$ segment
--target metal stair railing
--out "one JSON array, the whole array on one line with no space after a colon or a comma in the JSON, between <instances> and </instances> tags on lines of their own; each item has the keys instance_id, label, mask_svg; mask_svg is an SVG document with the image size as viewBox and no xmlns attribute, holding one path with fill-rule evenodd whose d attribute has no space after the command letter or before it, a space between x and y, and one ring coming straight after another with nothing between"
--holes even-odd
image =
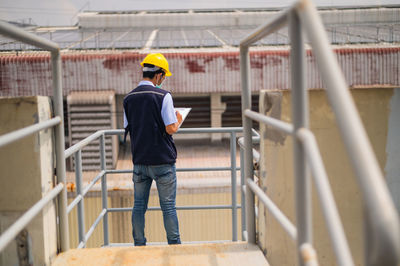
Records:
<instances>
[{"instance_id":1,"label":"metal stair railing","mask_svg":"<svg viewBox=\"0 0 400 266\"><path fill-rule=\"evenodd\" d=\"M310 180L306 166L310 166L326 223L338 265L354 265L337 211L326 174L313 133L308 129L308 102L305 81L305 51L302 36L302 29L307 34L324 82L329 100L337 119L340 131L353 166L362 195L365 219L365 257L366 265L397 265L399 261L400 241L399 219L382 174L343 76L331 48L321 20L316 9L309 0L301 0L258 28L240 42L240 59L244 137L244 174L246 181L246 218L247 238L250 243L256 243L255 226L254 193L259 197L260 201L268 207L293 238L297 239L298 257L299 265L305 265L305 256L313 252L312 242L311 195ZM249 50L250 45L285 26L289 23L289 33L291 41L291 75L293 107L292 112L293 125L251 111L250 57ZM294 172L296 183L296 212L297 230L296 234L291 226L264 192L258 189L254 179L251 127L252 119L271 126L293 136L295 165Z\"/></svg>"},{"instance_id":2,"label":"metal stair railing","mask_svg":"<svg viewBox=\"0 0 400 266\"><path fill-rule=\"evenodd\" d=\"M40 48L51 52L52 73L53 81L53 106L55 117L46 121L0 136L0 148L13 142L51 127L55 127L56 172L57 178L57 184L49 193L36 203L0 236L0 252L11 242L20 231L24 229L43 208L56 197L58 197L59 227L60 237L60 245L61 251L67 251L69 248L68 219L67 214L67 194L65 182L66 173L64 153L64 134L63 111L62 78L61 56L58 44L23 30L6 22L0 21L0 33L5 36Z\"/></svg>"},{"instance_id":3,"label":"metal stair railing","mask_svg":"<svg viewBox=\"0 0 400 266\"><path fill-rule=\"evenodd\" d=\"M49 193L36 203L0 236L0 252L4 250L20 231L24 229L43 209L50 202L58 196L58 215L60 238L60 248L64 253L69 247L68 213L76 206L78 206L78 223L79 243L78 248L83 248L97 225L103 220L104 244L109 245L108 232L108 212L130 211L126 208L107 208L107 190L106 175L128 172L132 170L107 170L105 162L105 135L123 134L123 130L102 130L97 132L64 151L64 138L62 81L61 57L58 44L27 32L7 23L0 21L0 34L41 48L51 52L53 83L53 107L55 111L55 117L46 121L0 136L0 148L13 142L30 135L55 126L56 152L56 166L57 184ZM231 171L232 193L232 205L191 206L176 207L183 210L206 209L232 209L232 241L237 241L237 209L242 207L236 203L236 171L240 170L236 165L236 133L242 132L242 127L230 128L202 128L180 129L177 133L230 133L231 167L197 168L176 169L179 171ZM81 149L97 138L100 138L100 149L101 171L83 190L82 186L82 170ZM99 179L101 179L102 197L102 211L88 231L85 234L83 198ZM67 207L66 173L65 159L71 156L75 153L76 167L75 165L76 176L77 196ZM160 208L149 208L149 210L156 210ZM242 211L242 222L245 216Z\"/></svg>"},{"instance_id":4,"label":"metal stair railing","mask_svg":"<svg viewBox=\"0 0 400 266\"><path fill-rule=\"evenodd\" d=\"M103 230L104 246L120 246L122 243L110 243L109 236L108 213L113 212L128 212L132 211L132 207L118 208L111 208L107 206L107 175L112 174L132 173L132 169L126 169L116 170L106 169L105 158L105 136L110 135L124 135L124 130L119 129L111 130L100 130L67 149L64 153L65 159L73 155L75 159L76 196L67 207L67 213L71 212L73 208L77 207L78 239L79 243L77 248L84 248L98 224L103 220ZM176 134L220 133L230 133L230 167L211 167L189 168L176 168L177 172L206 171L231 171L231 190L232 200L230 205L207 205L185 206L177 206L176 210L193 210L216 209L231 209L232 213L232 241L238 241L237 232L238 225L237 216L237 210L243 206L237 204L237 197L236 172L241 169L236 166L236 134L242 132L243 127L224 127L220 128L181 128ZM101 167L99 174L84 188L82 186L82 169L81 150L86 146L100 138L100 145L99 143ZM92 225L85 233L84 204L84 197L101 178L101 185L102 209ZM148 211L162 210L160 207L149 207ZM242 210L242 222L245 216Z\"/></svg>"}]
</instances>

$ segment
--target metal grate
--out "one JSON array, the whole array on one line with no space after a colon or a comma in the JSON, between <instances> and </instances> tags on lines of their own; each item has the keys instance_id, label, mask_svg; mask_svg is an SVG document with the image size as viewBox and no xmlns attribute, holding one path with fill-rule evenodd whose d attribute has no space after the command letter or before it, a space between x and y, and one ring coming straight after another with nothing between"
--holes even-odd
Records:
<instances>
[{"instance_id":1,"label":"metal grate","mask_svg":"<svg viewBox=\"0 0 400 266\"><path fill-rule=\"evenodd\" d=\"M242 122L241 97L242 96L239 95L235 96L223 96L221 97L221 101L226 104L226 109L224 113L222 115L222 126L225 127L242 127ZM259 99L258 95L252 95L252 110L254 111L258 111L258 107ZM258 130L258 123L253 123L253 127Z\"/></svg>"},{"instance_id":2,"label":"metal grate","mask_svg":"<svg viewBox=\"0 0 400 266\"><path fill-rule=\"evenodd\" d=\"M190 97L186 96L184 97L174 97L174 107L188 107L192 108L192 109L185 121L182 125L182 128L205 127L211 127L210 108L210 97L208 96Z\"/></svg>"},{"instance_id":3,"label":"metal grate","mask_svg":"<svg viewBox=\"0 0 400 266\"><path fill-rule=\"evenodd\" d=\"M116 128L116 114L115 93L112 91L103 91L101 92L92 93L82 92L74 92L67 96L68 114L68 120L69 142L71 146L75 144L99 130ZM99 140L96 140L82 150L82 171L97 170L101 169L100 168ZM118 150L118 140L116 136L107 136L105 141L106 157L106 162L107 168L112 168L116 165ZM74 163L71 159L71 168L74 168Z\"/></svg>"}]
</instances>

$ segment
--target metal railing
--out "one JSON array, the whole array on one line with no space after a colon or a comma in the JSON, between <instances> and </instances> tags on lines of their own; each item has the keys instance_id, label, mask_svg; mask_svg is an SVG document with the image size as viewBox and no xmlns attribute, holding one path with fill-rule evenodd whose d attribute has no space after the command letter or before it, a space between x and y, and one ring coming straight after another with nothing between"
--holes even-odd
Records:
<instances>
[{"instance_id":1,"label":"metal railing","mask_svg":"<svg viewBox=\"0 0 400 266\"><path fill-rule=\"evenodd\" d=\"M307 35L317 61L323 81L327 88L327 94L338 122L339 128L362 192L365 218L365 232L366 236L365 259L367 265L398 265L400 245L399 238L399 223L398 216L368 139L341 71L329 44L326 32L316 9L309 0L301 0L255 30L240 43L240 59L244 137L244 174L246 178L246 219L248 242L256 243L255 222L254 195L258 196L260 200L270 211L292 238L297 241L299 265L305 265L304 257L312 253L311 186L307 166L310 167L319 198L338 265L354 265L338 214L320 154L313 134L308 128L308 103L305 79L305 52L302 35L303 29ZM289 23L289 32L291 44L292 117L293 125L251 111L250 66L249 49L250 45L285 26ZM294 169L296 192L296 214L297 230L261 189L255 184L254 179L251 127L252 119L265 124L293 136L295 165Z\"/></svg>"},{"instance_id":2,"label":"metal railing","mask_svg":"<svg viewBox=\"0 0 400 266\"><path fill-rule=\"evenodd\" d=\"M0 33L5 36L43 49L51 52L52 71L53 83L53 106L55 117L52 119L0 136L0 147L7 145L13 142L30 135L55 126L55 141L57 185L44 197L35 204L25 213L11 226L0 236L0 252L5 248L26 225L51 201L58 196L58 205L60 233L60 247L63 252L69 249L69 240L67 211L67 193L65 185L65 178L66 174L65 169L64 146L64 135L63 112L62 78L61 57L58 44L37 36L7 23L0 21Z\"/></svg>"},{"instance_id":3,"label":"metal railing","mask_svg":"<svg viewBox=\"0 0 400 266\"><path fill-rule=\"evenodd\" d=\"M120 170L110 170L106 169L105 160L105 136L114 135L123 135L125 130L100 130L74 145L66 150L64 154L66 159L74 154L75 164L76 191L77 195L68 206L67 210L68 214L73 208L77 206L77 216L79 248L85 247L88 240L101 220L103 220L103 230L104 246L113 246L109 239L108 213L113 212L128 212L132 211L132 207L122 208L109 208L107 205L107 175L112 174L132 173L132 169ZM232 197L230 205L207 205L185 206L177 206L176 210L194 210L217 209L231 209L232 213L232 241L238 241L237 232L238 225L237 216L237 209L243 207L237 204L237 197L236 172L241 169L236 166L236 134L244 130L240 127L228 127L224 128L181 128L176 134L220 133L230 133L230 167L210 167L188 168L177 168L176 172L203 171L231 171L231 193ZM101 139L99 143L101 167L100 172L84 189L82 186L82 169L81 150L86 146L97 139ZM87 232L85 232L84 215L84 197L90 190L101 178L102 210ZM161 210L161 207L149 207L148 211ZM245 216L242 210L242 222Z\"/></svg>"},{"instance_id":4,"label":"metal railing","mask_svg":"<svg viewBox=\"0 0 400 266\"><path fill-rule=\"evenodd\" d=\"M312 241L310 183L306 165L310 166L337 260L339 265L354 265L329 185L324 167L312 132L308 130L308 108L304 69L304 47L301 31L305 31L309 39L321 71L321 75L327 87L327 93L335 114L362 192L364 205L366 241L366 261L368 265L396 265L399 260L399 222L397 214L375 157L339 67L331 49L321 21L315 8L308 0L302 0L257 29L240 43L240 57L242 90L243 131L245 136L242 142L244 159L243 164L242 181L246 180L245 193L242 184L241 191L245 196L246 222L241 226L246 226L246 232L242 235L251 243L255 243L255 228L254 195L258 196L260 200L274 215L293 239L297 240L299 265L304 265L302 254L309 254L313 252ZM51 52L53 83L53 97L55 118L0 137L0 147L55 125L56 149L56 163L57 185L44 197L33 206L0 236L0 252L4 249L25 226L51 201L58 196L58 204L60 240L61 251L69 250L69 239L67 214L73 207L78 206L79 239L79 247L83 247L99 222L103 219L104 244L108 246L108 212L128 211L128 208L108 208L106 174L122 173L119 170L106 170L104 135L121 134L123 130L99 131L76 145L64 151L64 135L61 72L61 58L58 45L52 42L0 21L0 34L41 48ZM293 125L256 113L251 110L251 98L249 72L250 67L249 50L250 45L286 25L289 22L290 39L292 43L291 66L293 101ZM296 212L297 230L254 181L253 160L255 152L252 148L253 141L251 125L252 119L276 128L294 137L295 170L296 182ZM232 174L232 205L198 206L177 207L177 209L232 209L232 240L236 241L237 216L236 189L236 155L235 134L242 129L236 128L222 128L218 129L181 129L179 133L220 133L227 132L231 134L231 167L207 169L214 171L223 171L230 170ZM81 149L90 142L100 137L101 172L84 190L82 187ZM102 211L90 229L85 233L83 219L84 211L83 198L90 189L100 178L102 182ZM65 159L75 153L77 180L77 196L67 208L67 193L65 183ZM181 171L205 171L204 167L195 169L181 169Z\"/></svg>"}]
</instances>

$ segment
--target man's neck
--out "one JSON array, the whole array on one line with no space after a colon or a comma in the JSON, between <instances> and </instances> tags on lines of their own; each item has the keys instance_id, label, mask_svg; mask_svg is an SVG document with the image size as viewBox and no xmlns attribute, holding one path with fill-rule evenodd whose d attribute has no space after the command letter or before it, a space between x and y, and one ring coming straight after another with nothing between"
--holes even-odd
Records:
<instances>
[{"instance_id":1,"label":"man's neck","mask_svg":"<svg viewBox=\"0 0 400 266\"><path fill-rule=\"evenodd\" d=\"M148 81L152 82L155 87L156 85L155 78L152 79L148 78L143 78L144 81Z\"/></svg>"}]
</instances>

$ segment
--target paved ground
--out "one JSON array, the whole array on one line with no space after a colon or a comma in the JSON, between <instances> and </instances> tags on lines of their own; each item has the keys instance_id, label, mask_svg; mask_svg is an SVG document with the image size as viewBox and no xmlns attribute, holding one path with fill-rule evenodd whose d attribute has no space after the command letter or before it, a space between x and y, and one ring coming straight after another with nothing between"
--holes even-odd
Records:
<instances>
[{"instance_id":1,"label":"paved ground","mask_svg":"<svg viewBox=\"0 0 400 266\"><path fill-rule=\"evenodd\" d=\"M76 249L60 254L52 265L62 266L67 265L95 265L99 266L104 265L141 265L145 266L168 265L227 265L225 266L238 265L267 266L269 265L258 246L249 244L242 242L235 243L201 244L188 244L182 245L160 246L130 247L96 248Z\"/></svg>"},{"instance_id":2,"label":"paved ground","mask_svg":"<svg viewBox=\"0 0 400 266\"><path fill-rule=\"evenodd\" d=\"M219 142L212 143L208 140L177 140L175 141L178 152L177 168L212 167L230 167L230 147L229 140L223 140ZM219 171L181 172L178 171L177 175L178 181L178 188L209 187L229 187L231 182L231 175L230 171ZM109 189L132 189L132 174L114 174L107 176L107 184ZM121 145L116 169L132 169L130 146L129 142L125 145ZM83 185L86 186L99 172L83 172ZM74 172L67 172L67 180L70 188L74 186L75 178ZM238 149L237 148L236 162L238 168L240 165L240 161ZM100 189L100 181L94 187L95 191ZM238 170L237 175L237 182L239 185L240 179L240 173Z\"/></svg>"}]
</instances>

